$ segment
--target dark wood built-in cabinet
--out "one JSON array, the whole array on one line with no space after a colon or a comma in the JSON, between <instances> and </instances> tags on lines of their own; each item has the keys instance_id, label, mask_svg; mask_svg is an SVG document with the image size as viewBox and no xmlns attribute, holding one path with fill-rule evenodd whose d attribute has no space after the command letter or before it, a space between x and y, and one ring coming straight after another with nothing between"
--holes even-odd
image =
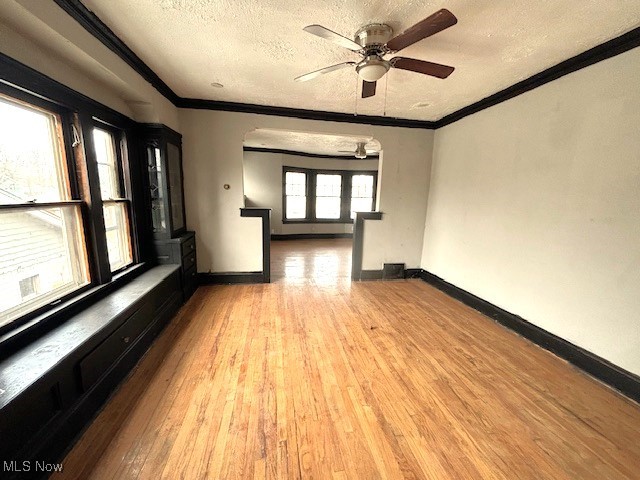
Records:
<instances>
[{"instance_id":1,"label":"dark wood built-in cabinet","mask_svg":"<svg viewBox=\"0 0 640 480\"><path fill-rule=\"evenodd\" d=\"M180 134L163 125L149 124L141 127L142 154L145 159L148 178L151 220L155 240L154 243L157 262L161 264L176 264L181 265L182 287L185 300L189 298L197 286L195 239L195 233L186 230L182 165L182 142Z\"/></svg>"},{"instance_id":2,"label":"dark wood built-in cabinet","mask_svg":"<svg viewBox=\"0 0 640 480\"><path fill-rule=\"evenodd\" d=\"M152 226L155 237L159 239L174 238L185 232L186 228L184 202L182 166L182 144L181 135L173 130L163 125L148 124L141 127L140 136L148 177Z\"/></svg>"},{"instance_id":3,"label":"dark wood built-in cabinet","mask_svg":"<svg viewBox=\"0 0 640 480\"><path fill-rule=\"evenodd\" d=\"M38 478L46 476L45 472L35 470L35 462L48 463L59 463L64 452L122 381L184 302L180 286L180 268L176 265L155 266L128 283L109 296L72 316L60 325L10 356L0 360L0 377L2 389L0 396L0 458L7 466L0 477L9 479ZM29 471L23 470L24 461L32 466ZM11 461L19 462L12 466Z\"/></svg>"},{"instance_id":4,"label":"dark wood built-in cabinet","mask_svg":"<svg viewBox=\"0 0 640 480\"><path fill-rule=\"evenodd\" d=\"M155 245L158 262L161 264L179 264L181 267L182 281L182 287L185 301L191 296L197 287L197 263L194 232L188 232L176 238L160 240L156 240Z\"/></svg>"}]
</instances>

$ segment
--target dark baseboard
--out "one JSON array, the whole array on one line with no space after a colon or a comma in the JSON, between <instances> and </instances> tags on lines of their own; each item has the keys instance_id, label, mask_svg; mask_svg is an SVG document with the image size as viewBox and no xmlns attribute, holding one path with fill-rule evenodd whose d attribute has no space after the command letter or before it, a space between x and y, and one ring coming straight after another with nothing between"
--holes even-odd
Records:
<instances>
[{"instance_id":1,"label":"dark baseboard","mask_svg":"<svg viewBox=\"0 0 640 480\"><path fill-rule=\"evenodd\" d=\"M279 241L282 240L290 240L313 239L326 239L349 238L353 238L353 234L349 233L313 233L309 234L271 234L271 240Z\"/></svg>"},{"instance_id":2,"label":"dark baseboard","mask_svg":"<svg viewBox=\"0 0 640 480\"><path fill-rule=\"evenodd\" d=\"M420 274L421 279L452 297L473 308L545 349L566 360L582 370L634 400L640 403L640 377L619 367L600 357L553 334L535 325L516 315L502 309L456 286L429 272L422 270Z\"/></svg>"},{"instance_id":3,"label":"dark baseboard","mask_svg":"<svg viewBox=\"0 0 640 480\"><path fill-rule=\"evenodd\" d=\"M362 270L361 273L360 280L383 280L383 270ZM403 279L415 278L419 278L422 271L422 269L416 268L411 268L409 269L405 269Z\"/></svg>"},{"instance_id":4,"label":"dark baseboard","mask_svg":"<svg viewBox=\"0 0 640 480\"><path fill-rule=\"evenodd\" d=\"M263 272L219 272L215 273L198 273L198 281L199 285L235 284L252 284L265 283Z\"/></svg>"},{"instance_id":5,"label":"dark baseboard","mask_svg":"<svg viewBox=\"0 0 640 480\"><path fill-rule=\"evenodd\" d=\"M382 270L361 270L359 280L364 280L362 281L371 280L381 280L383 275L383 274Z\"/></svg>"},{"instance_id":6,"label":"dark baseboard","mask_svg":"<svg viewBox=\"0 0 640 480\"><path fill-rule=\"evenodd\" d=\"M419 268L408 268L410 269L405 269L404 274L404 278L420 278L420 276L423 270Z\"/></svg>"}]
</instances>

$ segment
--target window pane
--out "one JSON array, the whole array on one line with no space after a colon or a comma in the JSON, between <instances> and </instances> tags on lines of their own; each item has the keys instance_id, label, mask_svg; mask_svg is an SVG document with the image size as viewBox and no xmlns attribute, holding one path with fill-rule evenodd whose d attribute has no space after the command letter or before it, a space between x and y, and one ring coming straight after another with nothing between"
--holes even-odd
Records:
<instances>
[{"instance_id":1,"label":"window pane","mask_svg":"<svg viewBox=\"0 0 640 480\"><path fill-rule=\"evenodd\" d=\"M162 184L162 169L161 154L159 148L149 148L147 152L147 165L149 176L149 182L151 197L152 220L154 232L166 232L165 204L164 203Z\"/></svg>"},{"instance_id":2,"label":"window pane","mask_svg":"<svg viewBox=\"0 0 640 480\"><path fill-rule=\"evenodd\" d=\"M355 212L368 212L372 211L373 198L351 198L351 218L355 220Z\"/></svg>"},{"instance_id":3,"label":"window pane","mask_svg":"<svg viewBox=\"0 0 640 480\"><path fill-rule=\"evenodd\" d=\"M302 172L285 172L285 185L286 205L285 218L290 219L305 219L307 214L306 209L306 174Z\"/></svg>"},{"instance_id":4,"label":"window pane","mask_svg":"<svg viewBox=\"0 0 640 480\"><path fill-rule=\"evenodd\" d=\"M323 219L340 219L340 211L341 197L316 197L316 218Z\"/></svg>"},{"instance_id":5,"label":"window pane","mask_svg":"<svg viewBox=\"0 0 640 480\"><path fill-rule=\"evenodd\" d=\"M352 175L352 181L351 218L355 220L355 212L365 212L372 211L373 205L373 187L374 179L373 175Z\"/></svg>"},{"instance_id":6,"label":"window pane","mask_svg":"<svg viewBox=\"0 0 640 480\"><path fill-rule=\"evenodd\" d=\"M352 180L352 197L358 197L373 198L373 175L353 175Z\"/></svg>"},{"instance_id":7,"label":"window pane","mask_svg":"<svg viewBox=\"0 0 640 480\"><path fill-rule=\"evenodd\" d=\"M302 219L306 218L306 196L286 196L286 219Z\"/></svg>"},{"instance_id":8,"label":"window pane","mask_svg":"<svg viewBox=\"0 0 640 480\"><path fill-rule=\"evenodd\" d=\"M69 200L68 179L61 141L60 122L56 115L8 101L0 97L0 171L0 203L5 204L25 203L34 201L41 202L49 202Z\"/></svg>"},{"instance_id":9,"label":"window pane","mask_svg":"<svg viewBox=\"0 0 640 480\"><path fill-rule=\"evenodd\" d=\"M168 173L169 186L171 201L171 214L173 229L178 230L184 227L183 205L182 184L182 173L180 169L180 150L175 144L167 143L167 155L169 172Z\"/></svg>"},{"instance_id":10,"label":"window pane","mask_svg":"<svg viewBox=\"0 0 640 480\"><path fill-rule=\"evenodd\" d=\"M286 172L285 176L286 190L285 194L287 195L306 196L306 174L301 172Z\"/></svg>"},{"instance_id":11,"label":"window pane","mask_svg":"<svg viewBox=\"0 0 640 480\"><path fill-rule=\"evenodd\" d=\"M341 175L318 174L316 177L316 219L339 219L341 215L341 183L342 179Z\"/></svg>"},{"instance_id":12,"label":"window pane","mask_svg":"<svg viewBox=\"0 0 640 480\"><path fill-rule=\"evenodd\" d=\"M0 289L0 327L25 314L49 303L89 283L89 276L81 222L79 214L81 207L71 206L42 209L31 208L15 210L5 210L0 213Z\"/></svg>"},{"instance_id":13,"label":"window pane","mask_svg":"<svg viewBox=\"0 0 640 480\"><path fill-rule=\"evenodd\" d=\"M96 158L98 164L98 168L101 192L102 199L112 199L121 198L118 180L117 161L115 140L112 134L106 131L94 127L93 134Z\"/></svg>"},{"instance_id":14,"label":"window pane","mask_svg":"<svg viewBox=\"0 0 640 480\"><path fill-rule=\"evenodd\" d=\"M112 272L117 270L132 263L132 252L129 231L129 226L126 203L110 203L103 206L106 233L108 254L110 266Z\"/></svg>"},{"instance_id":15,"label":"window pane","mask_svg":"<svg viewBox=\"0 0 640 480\"><path fill-rule=\"evenodd\" d=\"M340 197L341 193L341 182L342 178L341 175L336 175L318 174L316 178L316 196L329 196Z\"/></svg>"}]
</instances>

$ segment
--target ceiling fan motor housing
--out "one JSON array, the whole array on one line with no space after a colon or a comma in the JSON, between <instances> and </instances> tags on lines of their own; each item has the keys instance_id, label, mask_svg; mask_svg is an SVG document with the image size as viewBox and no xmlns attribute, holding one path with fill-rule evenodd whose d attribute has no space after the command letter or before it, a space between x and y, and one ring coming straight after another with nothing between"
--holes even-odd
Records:
<instances>
[{"instance_id":1,"label":"ceiling fan motor housing","mask_svg":"<svg viewBox=\"0 0 640 480\"><path fill-rule=\"evenodd\" d=\"M386 53L383 49L385 45L391 37L393 33L393 31L391 27L385 24L376 24L363 25L355 34L355 41L364 48L363 49L369 53L369 50L378 47L380 51L379 53Z\"/></svg>"},{"instance_id":2,"label":"ceiling fan motor housing","mask_svg":"<svg viewBox=\"0 0 640 480\"><path fill-rule=\"evenodd\" d=\"M356 32L355 41L364 48L364 59L356 65L356 71L361 78L368 82L374 82L378 80L387 73L390 67L390 63L382 58L388 51L386 47L386 42L391 38L393 31L390 26L383 24L370 24L361 28Z\"/></svg>"}]
</instances>

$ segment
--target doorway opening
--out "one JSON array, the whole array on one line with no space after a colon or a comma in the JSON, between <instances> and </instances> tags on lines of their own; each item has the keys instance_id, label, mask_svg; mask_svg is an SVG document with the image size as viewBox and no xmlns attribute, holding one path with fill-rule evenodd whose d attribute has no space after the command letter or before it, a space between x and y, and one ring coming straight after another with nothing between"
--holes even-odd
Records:
<instances>
[{"instance_id":1,"label":"doorway opening","mask_svg":"<svg viewBox=\"0 0 640 480\"><path fill-rule=\"evenodd\" d=\"M268 129L257 129L245 134L243 149L243 179L245 206L271 210L270 282L313 282L327 285L340 281L350 282L352 266L352 242L355 213L375 211L378 192L378 176L382 149L380 143L371 136L334 134Z\"/></svg>"}]
</instances>

